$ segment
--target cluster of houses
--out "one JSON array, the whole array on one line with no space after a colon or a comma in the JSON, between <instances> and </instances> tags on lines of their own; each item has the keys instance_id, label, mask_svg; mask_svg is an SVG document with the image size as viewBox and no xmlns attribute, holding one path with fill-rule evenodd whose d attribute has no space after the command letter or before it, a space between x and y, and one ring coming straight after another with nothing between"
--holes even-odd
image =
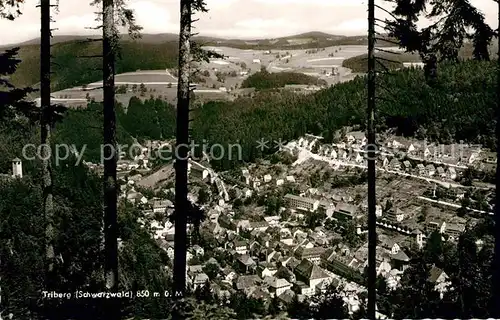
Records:
<instances>
[{"instance_id":1,"label":"cluster of houses","mask_svg":"<svg viewBox=\"0 0 500 320\"><path fill-rule=\"evenodd\" d=\"M429 146L411 142L403 143L393 139L385 143L381 141L377 145L377 164L381 169L427 177L434 177L442 179L453 180L457 179L457 170L463 170L477 162L481 159L480 155L481 149L457 144L449 145ZM367 160L365 156L367 148L367 139L364 132L350 132L342 142L330 145L324 144L319 146L315 152L329 160L336 160L347 163L363 166L367 167ZM296 142L296 146L307 149L311 152L316 145L319 139L307 137L301 138ZM484 161L494 161L485 157Z\"/></svg>"},{"instance_id":2,"label":"cluster of houses","mask_svg":"<svg viewBox=\"0 0 500 320\"><path fill-rule=\"evenodd\" d=\"M332 284L337 287L347 285L356 290L351 291L342 290L346 302L352 312L359 308L358 294L365 289L354 282L345 280L328 269L327 262L327 247L331 240L323 228L305 231L300 228L281 227L280 217L268 217L264 221L234 220L230 214L219 215L218 221L211 221L204 225L205 234L214 235L220 244L220 250L230 253L235 262L232 266L220 267L217 278L212 280L211 284L215 282L217 287L225 287L228 295L237 290L244 292L249 297L268 299L276 296L283 304L291 303L295 296L302 299L324 291ZM197 279L207 279L195 272L192 276L193 283L200 285ZM222 264L217 260L217 267Z\"/></svg>"},{"instance_id":3,"label":"cluster of houses","mask_svg":"<svg viewBox=\"0 0 500 320\"><path fill-rule=\"evenodd\" d=\"M193 286L203 285L208 279L217 294L226 297L239 290L250 297L268 299L276 296L283 304L289 303L296 297L303 299L325 290L331 285L339 288L350 311L355 312L359 307L358 295L366 289L362 285L362 275L367 264L368 243L358 248L350 248L342 242L341 236L322 227L309 230L283 223L279 217L267 217L262 221L251 221L244 219L234 219L232 212L224 212L225 208L219 208L215 219L211 219L202 226L202 235L214 236L219 245L218 250L228 252L234 260L233 264L224 263L212 257L201 265L190 265L188 275ZM379 239L380 244L377 248L377 274L385 278L389 288L396 288L410 260L402 245L382 235ZM428 277L442 294L448 287L447 277L442 270L434 267ZM289 197L289 205L298 208L308 207L312 209L319 206L316 202L311 205L309 201ZM210 279L203 269L208 264L214 264L217 268L216 276ZM191 255L195 255L198 249L192 248Z\"/></svg>"},{"instance_id":4,"label":"cluster of houses","mask_svg":"<svg viewBox=\"0 0 500 320\"><path fill-rule=\"evenodd\" d=\"M351 313L360 308L359 293L363 292L363 274L367 265L368 249L367 241L358 247L350 247L344 243L341 235L322 226L311 229L307 229L291 221L282 221L281 216L266 216L260 221L237 217L227 199L207 208L207 219L203 222L200 234L217 242L215 252L220 251L226 254L207 256L207 250L197 245L190 247L187 256L188 269L187 274L189 282L195 289L209 281L214 292L221 297L229 297L238 290L250 297L259 298L269 301L275 296L283 305L292 302L294 298L304 299L325 290L331 285L338 287ZM422 248L431 232L436 231L454 240L465 230L465 224L448 221L426 220L421 226L405 222L414 214L398 206L389 209L376 205L377 227L397 231L401 237L393 239L380 232L377 247L377 274L384 278L389 288L396 289L411 259L406 249L410 243ZM332 195L311 188L299 195L285 194L283 203L299 220L314 212L323 212L328 219L354 222L357 234L365 233L361 226L367 209L354 201L352 197ZM405 145L394 140L384 145L379 155L381 166L390 170L454 180L462 162L450 163L442 160L449 157L441 156L442 163L436 167L434 161L440 157L430 156L425 165L418 159L421 154L425 158L428 151L415 144ZM240 179L233 188L237 198L249 198L257 192L291 183L297 183L293 175L282 174L274 176L269 173L253 176L248 169L242 169ZM333 159L343 159L363 164L365 160L363 148L366 144L364 133L348 133L345 142L332 146L320 145L315 152ZM147 217L159 213L168 214L174 205L168 200L148 199L134 189L134 182L139 177L130 177L123 187L124 197L140 206ZM153 236L172 260L174 255L173 242L175 231L171 222L152 219L148 223ZM189 176L211 184L216 183L222 197L226 189L222 181L208 166L189 160ZM449 288L448 275L435 266L430 270L429 279L442 295ZM317 141L316 137L307 137L298 141L297 146L313 150ZM465 161L468 165L480 158L478 153L471 153ZM401 161L394 155L397 150L407 152L407 157ZM354 158L346 157L347 150L353 150ZM211 273L207 271L210 264Z\"/></svg>"},{"instance_id":5,"label":"cluster of houses","mask_svg":"<svg viewBox=\"0 0 500 320\"><path fill-rule=\"evenodd\" d=\"M285 184L286 183L295 183L296 181L294 175L288 175L282 178L280 177L274 177L270 174L266 174L260 177L251 175L248 169L242 169L241 174L241 182L248 187L243 189L243 191L249 198L251 195L251 191L250 189L254 190L258 190L264 186L275 186L277 187Z\"/></svg>"}]
</instances>

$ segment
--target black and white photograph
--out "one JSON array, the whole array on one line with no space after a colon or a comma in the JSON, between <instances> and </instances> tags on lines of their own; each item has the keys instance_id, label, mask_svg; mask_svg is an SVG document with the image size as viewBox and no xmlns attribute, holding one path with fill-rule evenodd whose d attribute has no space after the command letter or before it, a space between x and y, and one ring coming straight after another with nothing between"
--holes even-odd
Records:
<instances>
[{"instance_id":1,"label":"black and white photograph","mask_svg":"<svg viewBox=\"0 0 500 320\"><path fill-rule=\"evenodd\" d=\"M498 207L500 112L500 0L0 0L0 320L171 320L484 319L500 319L500 212Z\"/></svg>"}]
</instances>

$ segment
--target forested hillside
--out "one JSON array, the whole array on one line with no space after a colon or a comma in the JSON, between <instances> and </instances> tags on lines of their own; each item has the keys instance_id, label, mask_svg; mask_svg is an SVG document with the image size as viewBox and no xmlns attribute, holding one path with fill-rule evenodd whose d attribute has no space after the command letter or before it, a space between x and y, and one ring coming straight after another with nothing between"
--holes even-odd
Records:
<instances>
[{"instance_id":1,"label":"forested hillside","mask_svg":"<svg viewBox=\"0 0 500 320\"><path fill-rule=\"evenodd\" d=\"M261 71L253 74L244 80L241 86L243 88L254 88L257 90L270 89L283 87L286 85L326 85L325 81L312 76L307 75L302 73L290 72L283 72L271 73L265 70Z\"/></svg>"},{"instance_id":2,"label":"forested hillside","mask_svg":"<svg viewBox=\"0 0 500 320\"><path fill-rule=\"evenodd\" d=\"M415 136L445 143L463 140L494 148L495 144L495 87L495 64L491 62L468 61L457 64L442 65L439 70L438 83L433 87L425 85L423 70L410 68L378 77L377 127L379 131L395 127L398 133L407 136ZM251 98L243 97L231 102L211 101L196 109L193 124L193 139L200 144L205 138L209 143L230 144L241 143L244 161L252 161L264 154L256 148L256 141L262 138L269 141L281 139L290 141L307 133L324 135L326 141L332 141L335 131L346 125L364 125L366 99L365 78L358 77L352 81L340 84L310 95L298 95L293 93L262 90ZM175 122L175 108L163 101L148 98L143 104L138 98L132 98L127 115L120 108L118 114L118 138L120 143L128 144L132 137L140 139L173 138ZM85 110L69 110L63 122L55 127L58 141L80 145L87 144L87 153L90 159L98 160L101 129L100 106L96 104ZM220 169L227 169L237 165L235 154L230 162L228 156L214 164ZM269 143L270 149L263 152L273 152L273 144ZM262 87L267 87L269 82L264 81Z\"/></svg>"},{"instance_id":3,"label":"forested hillside","mask_svg":"<svg viewBox=\"0 0 500 320\"><path fill-rule=\"evenodd\" d=\"M439 71L438 82L433 88L425 84L423 71L414 68L401 70L389 75L380 76L378 80L377 120L378 130L384 130L390 127L397 129L398 133L409 136L413 135L435 141L447 142L463 140L482 144L488 147L495 147L495 105L496 98L495 83L495 63L470 61L457 64L441 65ZM324 136L327 141L332 141L334 131L346 125L360 124L364 126L366 101L365 78L359 77L352 81L344 83L308 96L299 96L289 93L262 92L251 98L241 98L233 102L209 102L196 111L193 136L198 140L208 138L210 143L235 143L239 141L243 147L243 161L252 161L263 154L256 147L256 141L262 138L269 141L281 139L289 140L299 137L307 132ZM215 163L220 169L227 169L235 165L234 161L223 159Z\"/></svg>"},{"instance_id":4,"label":"forested hillside","mask_svg":"<svg viewBox=\"0 0 500 320\"><path fill-rule=\"evenodd\" d=\"M390 53L386 51L378 51L375 55L378 59L375 67L377 71L395 70L403 67L403 63L408 62L420 62L421 60L420 56L416 53L410 53L402 52ZM346 68L352 69L352 72L359 73L367 73L368 67L368 63L367 54L364 54L346 59L342 62L342 66ZM473 58L473 48L470 43L465 43L459 51L458 55L460 59L467 60ZM491 57L497 57L497 44L495 41L489 46L489 50Z\"/></svg>"},{"instance_id":5,"label":"forested hillside","mask_svg":"<svg viewBox=\"0 0 500 320\"><path fill-rule=\"evenodd\" d=\"M420 62L418 55L414 55L403 53L389 53L381 52L374 55L379 59L375 67L377 71L395 70L403 67L403 62ZM351 69L355 73L367 73L368 69L368 57L367 53L362 55L346 59L342 62L342 66Z\"/></svg>"},{"instance_id":6,"label":"forested hillside","mask_svg":"<svg viewBox=\"0 0 500 320\"><path fill-rule=\"evenodd\" d=\"M129 106L126 113L120 104L117 105L117 139L120 144L130 146L133 142L132 138L136 138L140 141L147 139L168 139L173 137L175 132L175 108L171 105L161 100L152 98L147 99L143 102L138 98L134 97L130 99ZM56 143L63 143L75 146L79 151L85 146L85 155L84 159L88 161L99 162L101 153L103 116L101 103L89 103L88 107L84 109L69 109L66 113L63 121L57 124L55 132L55 139Z\"/></svg>"},{"instance_id":7,"label":"forested hillside","mask_svg":"<svg viewBox=\"0 0 500 320\"><path fill-rule=\"evenodd\" d=\"M75 40L66 42L60 42L52 45L53 65L52 87L55 91L102 80L102 58L96 57L102 54L102 45L100 41L87 42L83 40ZM177 52L178 48L176 42L156 43L149 43L137 41L123 40L119 43L121 47L120 57L116 62L116 73L131 72L139 69L146 70L156 70L174 67L177 63ZM13 74L12 79L13 84L21 87L39 84L40 54L40 45L21 46L19 53L20 63L17 71ZM84 58L84 56L95 56L92 58Z\"/></svg>"},{"instance_id":8,"label":"forested hillside","mask_svg":"<svg viewBox=\"0 0 500 320\"><path fill-rule=\"evenodd\" d=\"M0 179L0 216L2 271L2 312L5 314L14 313L18 319L102 319L103 299L43 299L41 293L44 289L43 267L45 252L45 229L40 166L38 162L25 159L23 163L24 178L12 180L4 178ZM80 164L75 167L75 158L69 158L54 165L54 198L56 233L55 250L58 256L57 287L59 292L69 292L73 294L78 290L99 292L103 286L102 207L102 186L100 178L90 172ZM164 266L170 263L166 255L151 238L147 231L138 224L137 219L141 213L135 208L121 204L119 212L119 236L123 245L119 255L121 269L122 289L127 290L143 290L147 289L162 291L169 287L170 276L164 272ZM13 156L21 156L18 146L30 143L39 143L39 134L36 129L22 128L1 123L0 139L5 142L15 142L3 148L0 158L2 164L10 163ZM138 315L150 311L151 306L146 299L129 300L124 299L123 304L126 311L137 310ZM157 311L166 308L167 298L155 302ZM9 173L9 167L2 165L2 173ZM32 156L33 150L28 149L27 157Z\"/></svg>"}]
</instances>

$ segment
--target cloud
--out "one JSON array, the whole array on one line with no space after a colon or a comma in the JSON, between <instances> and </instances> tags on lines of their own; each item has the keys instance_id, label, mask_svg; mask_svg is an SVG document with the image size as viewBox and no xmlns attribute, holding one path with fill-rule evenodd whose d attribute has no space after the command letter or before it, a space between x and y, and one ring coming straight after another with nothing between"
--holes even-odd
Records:
<instances>
[{"instance_id":1,"label":"cloud","mask_svg":"<svg viewBox=\"0 0 500 320\"><path fill-rule=\"evenodd\" d=\"M251 29L262 29L278 27L293 27L293 23L290 22L284 19L266 19L257 18L253 19L250 19L236 22L234 25L237 27L239 27Z\"/></svg>"},{"instance_id":2,"label":"cloud","mask_svg":"<svg viewBox=\"0 0 500 320\"><path fill-rule=\"evenodd\" d=\"M367 19L354 19L352 20L348 20L341 23L332 28L332 30L343 31L356 31L367 30L368 26L368 22Z\"/></svg>"},{"instance_id":3,"label":"cloud","mask_svg":"<svg viewBox=\"0 0 500 320\"><path fill-rule=\"evenodd\" d=\"M367 30L367 20L366 0L206 0L209 12L196 14L199 21L195 23L196 31L201 34L222 37L249 39L278 37L311 31L320 31L338 34L351 35L365 34ZM179 32L179 0L128 0L129 6L135 10L137 23L142 26L144 33L156 33ZM0 20L0 45L28 40L39 36L40 24L40 9L36 7L38 0L27 0L22 9L23 15L14 21ZM95 24L93 16L97 8L89 7L89 1L73 0L60 2L60 13L54 16L56 23L52 26L60 29L53 34L88 34L92 32L84 28ZM493 28L497 28L497 16L498 8L493 0L475 0L473 4L482 11ZM377 18L383 19L388 16L381 10L376 10ZM386 8L390 7L389 3L381 1L380 5Z\"/></svg>"},{"instance_id":4,"label":"cloud","mask_svg":"<svg viewBox=\"0 0 500 320\"><path fill-rule=\"evenodd\" d=\"M321 7L325 6L332 7L350 7L357 6L366 5L366 0L252 0L260 3L264 3L267 5L297 5L313 7Z\"/></svg>"},{"instance_id":5,"label":"cloud","mask_svg":"<svg viewBox=\"0 0 500 320\"><path fill-rule=\"evenodd\" d=\"M150 33L156 33L179 32L179 14L175 15L177 19L173 20L171 16L169 8L156 2L148 1L137 1L129 5L130 8L134 10L136 20L137 24L144 27L144 31Z\"/></svg>"}]
</instances>

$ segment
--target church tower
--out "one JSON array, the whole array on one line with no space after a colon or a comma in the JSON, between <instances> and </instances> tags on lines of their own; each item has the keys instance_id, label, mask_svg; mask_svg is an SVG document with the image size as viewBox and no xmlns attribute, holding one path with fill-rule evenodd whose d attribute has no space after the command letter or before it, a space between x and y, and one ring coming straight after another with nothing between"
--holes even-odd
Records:
<instances>
[{"instance_id":1,"label":"church tower","mask_svg":"<svg viewBox=\"0 0 500 320\"><path fill-rule=\"evenodd\" d=\"M22 163L21 159L17 158L16 158L12 160L12 168L13 172L12 176L22 178L23 175L22 170Z\"/></svg>"}]
</instances>

